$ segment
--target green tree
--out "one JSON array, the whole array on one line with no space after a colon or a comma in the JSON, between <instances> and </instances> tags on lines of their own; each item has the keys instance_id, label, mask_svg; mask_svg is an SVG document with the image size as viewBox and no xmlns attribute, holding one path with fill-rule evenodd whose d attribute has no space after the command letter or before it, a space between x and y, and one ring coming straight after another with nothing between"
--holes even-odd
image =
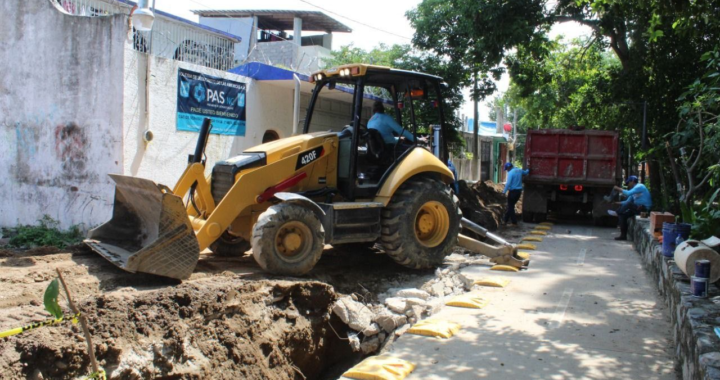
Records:
<instances>
[{"instance_id":1,"label":"green tree","mask_svg":"<svg viewBox=\"0 0 720 380\"><path fill-rule=\"evenodd\" d=\"M491 77L502 70L503 62L508 69L513 84L507 96L511 107L523 108L527 113L520 123L522 127L563 127L569 124L583 124L591 128L619 129L629 149L635 153L635 160L651 160L650 186L657 204L669 206L669 200L678 199L682 194L669 185L675 182L668 169L674 164L682 167L681 140L699 142L698 128L677 128L684 110L679 99L696 80L705 77L703 54L717 50L720 33L716 2L684 0L425 0L407 15L416 30L413 42L416 46L433 51L442 57L461 62L468 71L481 70ZM565 48L547 38L547 32L554 24L574 21L593 29L591 40ZM697 185L712 171L712 161L703 159L690 174ZM641 140L643 121L643 103L646 107L647 144ZM491 94L494 88L486 84L483 95ZM665 147L666 142L671 143L669 152ZM705 196L700 188L696 196ZM661 188L663 202L658 201Z\"/></svg>"}]
</instances>

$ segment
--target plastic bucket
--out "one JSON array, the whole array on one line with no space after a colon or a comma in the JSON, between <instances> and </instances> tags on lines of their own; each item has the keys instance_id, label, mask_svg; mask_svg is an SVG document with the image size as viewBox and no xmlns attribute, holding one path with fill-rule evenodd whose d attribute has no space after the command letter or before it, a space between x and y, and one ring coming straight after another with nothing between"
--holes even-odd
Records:
<instances>
[{"instance_id":1,"label":"plastic bucket","mask_svg":"<svg viewBox=\"0 0 720 380\"><path fill-rule=\"evenodd\" d=\"M683 240L688 240L691 228L691 225L686 223L669 223L665 222L663 225L663 238L662 251L664 256L669 257L673 257L676 246L676 239L679 234Z\"/></svg>"}]
</instances>

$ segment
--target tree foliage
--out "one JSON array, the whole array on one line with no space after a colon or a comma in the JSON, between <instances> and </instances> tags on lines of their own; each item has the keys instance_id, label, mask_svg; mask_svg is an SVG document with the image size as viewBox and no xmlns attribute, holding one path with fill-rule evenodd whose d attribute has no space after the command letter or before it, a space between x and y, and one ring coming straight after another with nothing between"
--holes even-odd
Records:
<instances>
[{"instance_id":1,"label":"tree foliage","mask_svg":"<svg viewBox=\"0 0 720 380\"><path fill-rule=\"evenodd\" d=\"M487 78L507 67L513 85L503 99L512 108L522 108L525 113L519 123L521 128L565 127L575 123L591 128L620 130L624 141L636 160L646 160L651 163L650 184L658 208L672 207L682 196L685 204L696 210L717 206L717 198L708 186L717 173L718 145L716 96L720 83L714 82L720 75L713 57L720 49L720 6L713 1L675 0L423 0L419 6L406 14L416 30L413 41L415 45L461 63L467 71L481 70ZM593 32L589 40L572 42L568 47L546 35L553 25L572 21L590 27ZM643 122L643 104L646 108L647 144L641 141ZM487 84L480 94L486 96L494 91L493 85ZM683 171L679 179L670 173L673 165Z\"/></svg>"}]
</instances>

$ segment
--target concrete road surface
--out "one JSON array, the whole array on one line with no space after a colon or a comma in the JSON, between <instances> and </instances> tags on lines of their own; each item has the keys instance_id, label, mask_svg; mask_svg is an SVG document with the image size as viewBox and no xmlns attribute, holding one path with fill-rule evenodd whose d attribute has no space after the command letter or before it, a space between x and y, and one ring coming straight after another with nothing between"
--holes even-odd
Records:
<instances>
[{"instance_id":1,"label":"concrete road surface","mask_svg":"<svg viewBox=\"0 0 720 380\"><path fill-rule=\"evenodd\" d=\"M405 334L394 345L391 355L416 363L417 368L407 379L633 379L676 379L673 363L668 312L641 266L638 256L629 242L616 242L611 238L618 234L616 229L555 225L533 253L530 269L519 273L489 271L487 267L463 267L462 274L475 278L489 275L510 277L512 281L506 288L483 288L477 292L491 302L482 310L447 307L433 317L459 322L463 327L453 338L443 340L436 338Z\"/></svg>"}]
</instances>

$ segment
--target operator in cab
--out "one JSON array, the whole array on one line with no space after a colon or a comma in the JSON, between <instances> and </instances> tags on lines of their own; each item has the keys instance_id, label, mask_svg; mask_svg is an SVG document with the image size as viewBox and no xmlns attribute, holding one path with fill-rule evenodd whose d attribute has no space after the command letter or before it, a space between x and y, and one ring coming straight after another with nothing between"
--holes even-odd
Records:
<instances>
[{"instance_id":1,"label":"operator in cab","mask_svg":"<svg viewBox=\"0 0 720 380\"><path fill-rule=\"evenodd\" d=\"M515 213L515 206L522 194L522 177L528 175L530 171L529 169L524 170L519 168L514 168L512 164L508 162L504 166L504 170L508 172L505 186L503 193L507 193L508 201L506 213L503 220L503 225L506 225L510 221L512 222L511 226L517 226L517 217Z\"/></svg>"},{"instance_id":2,"label":"operator in cab","mask_svg":"<svg viewBox=\"0 0 720 380\"><path fill-rule=\"evenodd\" d=\"M412 132L407 129L405 129L392 117L386 114L385 113L385 107L381 101L375 101L373 105L373 115L368 122L367 127L378 131L382 137L385 144L394 146L398 140L402 138L412 143L415 140ZM427 140L419 136L418 140L424 142Z\"/></svg>"},{"instance_id":3,"label":"operator in cab","mask_svg":"<svg viewBox=\"0 0 720 380\"><path fill-rule=\"evenodd\" d=\"M628 220L641 212L649 212L652 206L652 199L650 194L645 185L639 183L637 176L632 175L627 178L625 182L629 189L625 190L618 186L615 186L614 189L626 196L626 200L620 203L620 206L617 211L608 210L608 214L618 217L621 231L620 236L616 237L615 240L627 240Z\"/></svg>"}]
</instances>

